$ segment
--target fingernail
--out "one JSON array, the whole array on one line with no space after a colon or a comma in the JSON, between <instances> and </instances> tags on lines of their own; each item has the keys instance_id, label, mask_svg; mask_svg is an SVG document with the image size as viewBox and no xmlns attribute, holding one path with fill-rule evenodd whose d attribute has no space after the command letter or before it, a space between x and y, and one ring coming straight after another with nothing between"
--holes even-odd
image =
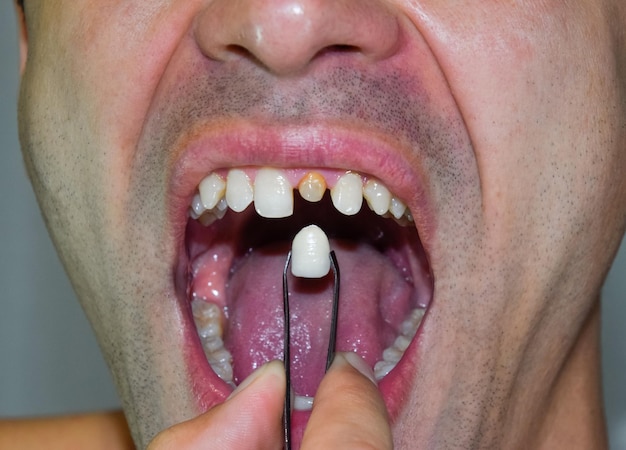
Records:
<instances>
[{"instance_id":1,"label":"fingernail","mask_svg":"<svg viewBox=\"0 0 626 450\"><path fill-rule=\"evenodd\" d=\"M377 385L375 378L374 373L371 367L357 354L353 352L346 352L342 353L337 353L333 361L333 365L337 363L341 364L342 362L347 363L371 381L376 385Z\"/></svg>"}]
</instances>

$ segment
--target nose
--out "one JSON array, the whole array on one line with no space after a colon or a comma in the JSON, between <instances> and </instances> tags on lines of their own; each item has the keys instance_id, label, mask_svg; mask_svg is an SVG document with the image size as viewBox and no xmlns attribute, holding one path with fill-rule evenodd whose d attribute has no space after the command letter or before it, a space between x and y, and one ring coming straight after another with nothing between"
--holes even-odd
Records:
<instances>
[{"instance_id":1,"label":"nose","mask_svg":"<svg viewBox=\"0 0 626 450\"><path fill-rule=\"evenodd\" d=\"M316 58L329 52L350 53L364 59L373 61L382 60L394 53L399 45L400 33L398 18L391 6L380 0L208 0L207 5L199 14L195 30L195 36L199 46L206 56L219 61L227 61L244 55L261 64L269 71L279 75L288 75L304 71Z\"/></svg>"}]
</instances>

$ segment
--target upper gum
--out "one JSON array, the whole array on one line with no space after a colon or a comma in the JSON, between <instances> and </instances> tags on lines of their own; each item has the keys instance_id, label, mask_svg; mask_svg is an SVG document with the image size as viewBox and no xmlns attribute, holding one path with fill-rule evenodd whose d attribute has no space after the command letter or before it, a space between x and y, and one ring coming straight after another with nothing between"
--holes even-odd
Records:
<instances>
[{"instance_id":1,"label":"upper gum","mask_svg":"<svg viewBox=\"0 0 626 450\"><path fill-rule=\"evenodd\" d=\"M370 175L361 173L357 171L353 171L344 169L314 168L284 168L269 166L264 167L237 167L218 169L206 175L216 174L226 180L228 172L233 169L242 170L248 177L253 184L258 171L265 168L269 168L281 171L285 176L291 185L296 188L303 178L310 173L315 173L319 174L325 179L328 189L332 189L336 184L339 178L349 172L354 172L359 174L362 178L364 184L370 179L379 179ZM382 180L381 183L385 184Z\"/></svg>"}]
</instances>

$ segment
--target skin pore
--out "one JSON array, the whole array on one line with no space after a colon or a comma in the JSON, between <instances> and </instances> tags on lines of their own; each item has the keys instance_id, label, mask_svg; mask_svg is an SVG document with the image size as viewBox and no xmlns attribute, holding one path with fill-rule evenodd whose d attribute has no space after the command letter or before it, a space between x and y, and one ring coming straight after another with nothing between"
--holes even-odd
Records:
<instances>
[{"instance_id":1,"label":"skin pore","mask_svg":"<svg viewBox=\"0 0 626 450\"><path fill-rule=\"evenodd\" d=\"M606 448L600 393L599 356L599 291L626 227L626 104L625 43L626 5L620 0L600 0L573 5L559 0L502 2L497 1L255 0L27 0L22 34L22 80L19 105L20 137L28 172L54 242L111 368L136 445L142 448L192 436L205 443L220 438L219 419L235 428L239 410L268 420L269 442L279 443L283 384L273 384L276 395L229 397L230 393L195 356L196 333L186 308L185 233L189 203L201 178L217 169L250 166L347 169L376 176L409 205L433 276L433 295L419 333L393 379L380 382L381 397L370 391L376 413L360 425L386 437L388 421L397 448ZM348 436L349 425L332 434L313 414L304 435L310 448L321 448L313 439ZM344 373L356 385L367 380ZM383 401L390 417L378 410Z\"/></svg>"}]
</instances>

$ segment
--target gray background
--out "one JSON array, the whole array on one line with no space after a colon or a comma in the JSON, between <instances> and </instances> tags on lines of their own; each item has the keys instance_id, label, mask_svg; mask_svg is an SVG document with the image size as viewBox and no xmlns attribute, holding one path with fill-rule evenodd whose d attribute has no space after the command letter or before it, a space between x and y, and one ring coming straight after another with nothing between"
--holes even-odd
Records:
<instances>
[{"instance_id":1,"label":"gray background","mask_svg":"<svg viewBox=\"0 0 626 450\"><path fill-rule=\"evenodd\" d=\"M16 32L12 1L0 0L0 145L2 156L0 170L0 300L0 416L18 416L76 412L119 407L119 402L89 326L80 309L47 235L24 171L18 148L15 111L18 81ZM626 316L626 244L622 249L608 279L604 293L603 325L604 379L606 407L612 450L626 450L626 329L622 325Z\"/></svg>"}]
</instances>

